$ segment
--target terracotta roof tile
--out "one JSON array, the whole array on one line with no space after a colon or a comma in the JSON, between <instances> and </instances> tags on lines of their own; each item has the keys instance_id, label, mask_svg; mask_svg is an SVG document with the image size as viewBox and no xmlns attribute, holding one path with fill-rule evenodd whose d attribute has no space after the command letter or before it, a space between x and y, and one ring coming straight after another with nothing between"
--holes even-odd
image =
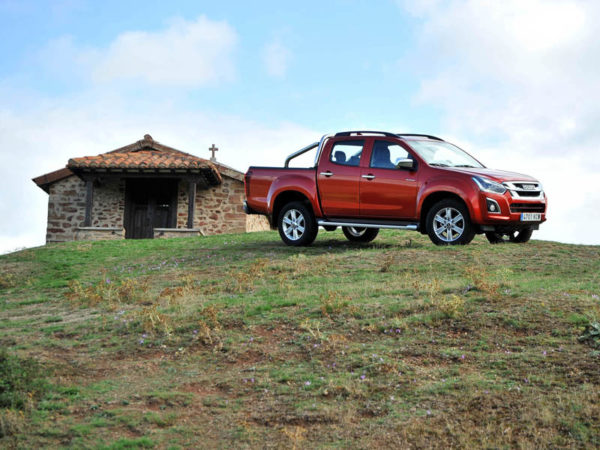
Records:
<instances>
[{"instance_id":1,"label":"terracotta roof tile","mask_svg":"<svg viewBox=\"0 0 600 450\"><path fill-rule=\"evenodd\" d=\"M140 169L155 169L201 170L208 183L212 185L219 184L222 180L220 170L224 171L226 175L243 181L243 173L217 163L215 164L207 160L162 144L152 139L151 135L145 135L143 139L134 143L100 155L72 158L68 161L67 168L33 179L42 189L47 190L49 185L53 182L73 174L101 169L110 170L119 169L123 170Z\"/></svg>"},{"instance_id":2,"label":"terracotta roof tile","mask_svg":"<svg viewBox=\"0 0 600 450\"><path fill-rule=\"evenodd\" d=\"M214 166L207 160L190 155L184 154L174 154L151 150L143 150L139 151L126 153L107 153L95 156L91 156L71 158L66 166L71 169L95 169L102 168L109 169L113 168L132 169L155 169L159 168L178 169L214 169Z\"/></svg>"}]
</instances>

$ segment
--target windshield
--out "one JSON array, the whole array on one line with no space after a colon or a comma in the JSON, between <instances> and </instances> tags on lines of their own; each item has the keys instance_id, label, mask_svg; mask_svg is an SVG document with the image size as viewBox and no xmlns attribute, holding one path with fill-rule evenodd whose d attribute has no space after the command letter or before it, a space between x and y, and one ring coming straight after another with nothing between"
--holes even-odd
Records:
<instances>
[{"instance_id":1,"label":"windshield","mask_svg":"<svg viewBox=\"0 0 600 450\"><path fill-rule=\"evenodd\" d=\"M463 167L482 168L484 166L461 149L447 142L435 141L415 140L407 142L430 166L447 167Z\"/></svg>"}]
</instances>

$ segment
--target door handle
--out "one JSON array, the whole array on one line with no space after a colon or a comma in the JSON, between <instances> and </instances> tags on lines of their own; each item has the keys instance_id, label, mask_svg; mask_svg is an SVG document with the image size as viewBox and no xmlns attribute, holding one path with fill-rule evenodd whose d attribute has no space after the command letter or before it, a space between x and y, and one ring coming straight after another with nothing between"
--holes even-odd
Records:
<instances>
[{"instance_id":1,"label":"door handle","mask_svg":"<svg viewBox=\"0 0 600 450\"><path fill-rule=\"evenodd\" d=\"M321 172L320 175L322 175L326 177L330 177L334 174L330 171L326 171L328 172Z\"/></svg>"},{"instance_id":2,"label":"door handle","mask_svg":"<svg viewBox=\"0 0 600 450\"><path fill-rule=\"evenodd\" d=\"M362 175L362 178L370 179L370 180L375 178L375 176L371 174L367 174L369 175Z\"/></svg>"}]
</instances>

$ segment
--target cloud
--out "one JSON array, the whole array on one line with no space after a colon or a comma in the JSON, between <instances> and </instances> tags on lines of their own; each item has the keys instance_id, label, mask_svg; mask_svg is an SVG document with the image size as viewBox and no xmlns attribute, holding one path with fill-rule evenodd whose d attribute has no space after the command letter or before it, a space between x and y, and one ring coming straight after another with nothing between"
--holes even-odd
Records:
<instances>
[{"instance_id":1,"label":"cloud","mask_svg":"<svg viewBox=\"0 0 600 450\"><path fill-rule=\"evenodd\" d=\"M127 81L147 83L149 85L194 88L231 80L235 77L235 67L233 56L238 39L236 31L224 21L212 21L201 15L196 20L188 21L180 18L171 20L169 26L159 31L127 31L120 34L104 48L78 47L70 36L62 36L50 42L40 53L40 59L45 69L64 78L74 75L83 78L87 78L98 84Z\"/></svg>"},{"instance_id":2,"label":"cloud","mask_svg":"<svg viewBox=\"0 0 600 450\"><path fill-rule=\"evenodd\" d=\"M277 39L267 43L263 49L262 56L266 71L268 75L274 78L282 78L286 75L291 58L292 55L290 50Z\"/></svg>"},{"instance_id":3,"label":"cloud","mask_svg":"<svg viewBox=\"0 0 600 450\"><path fill-rule=\"evenodd\" d=\"M420 22L416 30L418 43L413 53L399 63L404 67L411 67L421 78L420 88L413 98L416 103L434 106L440 111L442 134L468 141L465 147L475 153L490 166L529 173L540 178L547 189L550 201L549 220L535 236L571 242L600 243L593 229L599 227L598 215L589 210L589 200L598 196L595 180L600 161L597 145L600 129L597 125L600 115L600 62L590 56L600 54L600 43L595 36L594 24L600 19L600 5L590 1L518 0L495 1L455 0L441 2L436 0L419 3L401 2L402 6Z\"/></svg>"}]
</instances>

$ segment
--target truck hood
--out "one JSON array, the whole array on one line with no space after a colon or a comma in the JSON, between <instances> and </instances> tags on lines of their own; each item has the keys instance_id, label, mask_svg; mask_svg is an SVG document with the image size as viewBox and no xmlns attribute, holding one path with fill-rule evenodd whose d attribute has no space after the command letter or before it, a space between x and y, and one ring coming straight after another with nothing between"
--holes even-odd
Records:
<instances>
[{"instance_id":1,"label":"truck hood","mask_svg":"<svg viewBox=\"0 0 600 450\"><path fill-rule=\"evenodd\" d=\"M512 181L527 181L538 182L538 180L530 176L513 172L484 168L467 168L445 167L441 169L461 173L472 176L483 176L497 182Z\"/></svg>"}]
</instances>

